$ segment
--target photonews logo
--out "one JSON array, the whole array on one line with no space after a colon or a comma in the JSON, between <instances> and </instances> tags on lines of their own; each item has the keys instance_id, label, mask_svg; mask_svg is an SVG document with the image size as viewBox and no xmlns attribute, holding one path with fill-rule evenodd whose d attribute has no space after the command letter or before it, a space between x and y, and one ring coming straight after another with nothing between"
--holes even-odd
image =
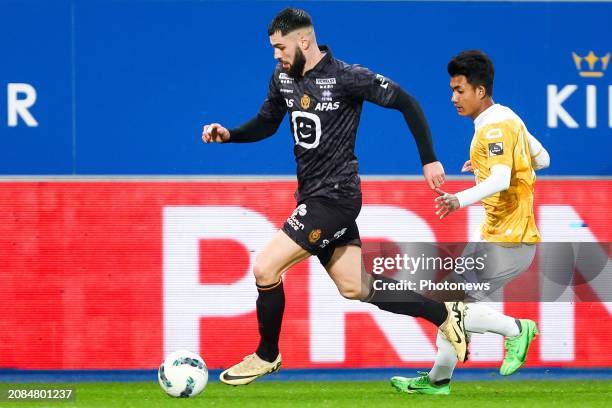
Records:
<instances>
[{"instance_id":1,"label":"photonews logo","mask_svg":"<svg viewBox=\"0 0 612 408\"><path fill-rule=\"evenodd\" d=\"M569 84L560 85L552 84L547 84L547 127L552 128L558 128L561 124L568 128L579 128L585 126L592 129L598 127L597 108L598 102L603 103L607 99L607 126L612 129L612 86L606 79L605 73L608 68L611 56L610 52L601 52L597 53L591 50L587 53L572 52L570 56L577 73L577 78L585 78L593 81L585 85ZM584 99L585 112L570 112L562 105L572 97ZM584 122L580 124L580 118L585 118Z\"/></svg>"}]
</instances>

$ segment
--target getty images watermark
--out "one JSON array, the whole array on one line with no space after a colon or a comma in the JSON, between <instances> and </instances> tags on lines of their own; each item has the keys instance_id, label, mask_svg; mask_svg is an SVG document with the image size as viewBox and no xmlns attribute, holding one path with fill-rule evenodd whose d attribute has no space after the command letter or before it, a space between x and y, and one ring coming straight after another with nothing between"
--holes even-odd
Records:
<instances>
[{"instance_id":1,"label":"getty images watermark","mask_svg":"<svg viewBox=\"0 0 612 408\"><path fill-rule=\"evenodd\" d=\"M441 271L446 273L455 272L461 275L467 271L478 273L486 269L486 252L480 256L461 256L457 257L447 256L427 256L423 253L417 256L412 256L406 253L397 253L392 256L380 256L372 258L372 265L370 269L374 275L389 274L398 275L407 274L413 278L418 273L427 275L427 272L433 272L437 274ZM393 281L374 280L373 285L374 290L400 290L423 291L490 291L490 283L486 282L437 281L432 278L416 279L400 279Z\"/></svg>"},{"instance_id":2,"label":"getty images watermark","mask_svg":"<svg viewBox=\"0 0 612 408\"><path fill-rule=\"evenodd\" d=\"M590 302L612 302L612 263L610 259L612 248L608 242L550 242L535 244L518 244L475 242L453 243L439 243L373 242L363 243L363 272L370 276L364 276L364 293L369 293L370 288L383 293L411 290L437 300L463 300L521 302L553 302L557 301ZM400 296L389 295L388 301L402 301Z\"/></svg>"}]
</instances>

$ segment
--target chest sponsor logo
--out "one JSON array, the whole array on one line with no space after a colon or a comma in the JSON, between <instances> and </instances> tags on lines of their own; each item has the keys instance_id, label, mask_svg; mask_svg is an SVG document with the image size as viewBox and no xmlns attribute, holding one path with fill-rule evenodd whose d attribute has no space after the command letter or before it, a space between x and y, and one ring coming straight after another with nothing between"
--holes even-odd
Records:
<instances>
[{"instance_id":1,"label":"chest sponsor logo","mask_svg":"<svg viewBox=\"0 0 612 408\"><path fill-rule=\"evenodd\" d=\"M317 85L322 89L332 89L333 87L336 83L336 78L317 78L316 81L316 85Z\"/></svg>"},{"instance_id":2,"label":"chest sponsor logo","mask_svg":"<svg viewBox=\"0 0 612 408\"><path fill-rule=\"evenodd\" d=\"M317 103L316 108L315 106L315 111L331 111L336 110L340 107L340 102L323 102L321 103Z\"/></svg>"},{"instance_id":3,"label":"chest sponsor logo","mask_svg":"<svg viewBox=\"0 0 612 408\"><path fill-rule=\"evenodd\" d=\"M293 82L293 78L287 75L286 73L282 72L279 75L279 79L282 85L283 84L289 84Z\"/></svg>"},{"instance_id":4,"label":"chest sponsor logo","mask_svg":"<svg viewBox=\"0 0 612 408\"><path fill-rule=\"evenodd\" d=\"M317 115L312 113L299 111L293 111L291 114L292 128L294 136L295 144L306 149L312 149L318 147L321 138L322 132L321 120Z\"/></svg>"}]
</instances>

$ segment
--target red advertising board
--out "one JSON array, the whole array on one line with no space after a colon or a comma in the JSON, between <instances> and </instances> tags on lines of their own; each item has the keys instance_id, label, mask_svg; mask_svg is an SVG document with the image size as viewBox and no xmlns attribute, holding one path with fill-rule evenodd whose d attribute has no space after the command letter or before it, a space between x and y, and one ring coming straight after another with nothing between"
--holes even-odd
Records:
<instances>
[{"instance_id":1,"label":"red advertising board","mask_svg":"<svg viewBox=\"0 0 612 408\"><path fill-rule=\"evenodd\" d=\"M257 340L254 281L249 271L256 252L283 223L294 207L294 181L99 181L2 181L0 185L0 305L4 315L0 322L0 367L27 369L132 369L157 367L165 353L177 348L188 348L201 353L211 369L229 365L255 349ZM286 307L281 344L284 368L422 366L430 363L435 352L435 331L427 322L388 314L366 304L341 298L315 257L291 269L285 277ZM466 242L479 220L479 206L463 210L439 221L433 210L433 195L421 181L364 181L364 206L358 222L364 240ZM539 323L541 332L530 355L530 366L612 366L609 345L612 339L612 302L576 302L568 298L565 302L497 304L510 315L534 319ZM544 180L537 183L536 212L544 241L611 241L609 203L612 182L607 180ZM504 349L499 337L490 334L473 337L470 367L498 365ZM507 290L519 290L535 283L527 276L518 278ZM444 189L453 192L468 186L468 181L448 181Z\"/></svg>"}]
</instances>

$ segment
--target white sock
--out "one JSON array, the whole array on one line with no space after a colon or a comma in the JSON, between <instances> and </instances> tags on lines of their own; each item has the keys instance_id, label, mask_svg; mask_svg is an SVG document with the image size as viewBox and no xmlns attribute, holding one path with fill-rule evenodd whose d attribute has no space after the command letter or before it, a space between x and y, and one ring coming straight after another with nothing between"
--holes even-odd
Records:
<instances>
[{"instance_id":1,"label":"white sock","mask_svg":"<svg viewBox=\"0 0 612 408\"><path fill-rule=\"evenodd\" d=\"M443 380L450 379L458 360L457 359L456 352L451 344L439 330L438 332L436 342L438 349L434 364L428 375L429 378L432 383Z\"/></svg>"},{"instance_id":2,"label":"white sock","mask_svg":"<svg viewBox=\"0 0 612 408\"><path fill-rule=\"evenodd\" d=\"M471 303L466 304L465 325L466 331L477 333L493 332L506 337L513 337L520 334L519 328L514 318L503 314L482 303Z\"/></svg>"}]
</instances>

